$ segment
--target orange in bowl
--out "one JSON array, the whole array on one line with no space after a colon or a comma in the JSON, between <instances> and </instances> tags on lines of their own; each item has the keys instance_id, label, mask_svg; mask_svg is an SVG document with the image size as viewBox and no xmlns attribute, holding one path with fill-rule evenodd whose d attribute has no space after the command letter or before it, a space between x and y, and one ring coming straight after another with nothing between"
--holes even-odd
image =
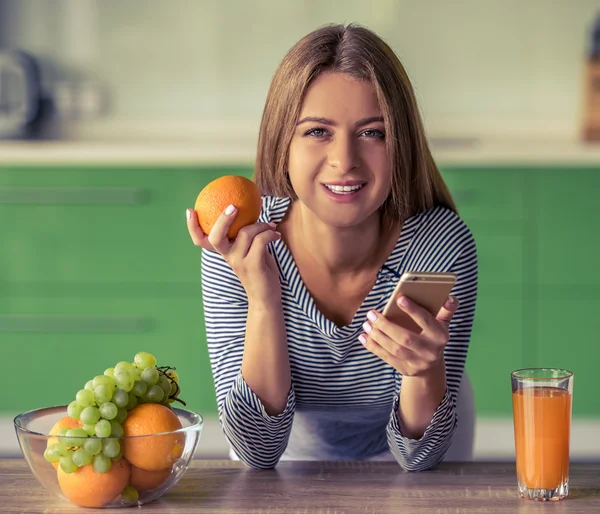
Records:
<instances>
[{"instance_id":1,"label":"orange in bowl","mask_svg":"<svg viewBox=\"0 0 600 514\"><path fill-rule=\"evenodd\" d=\"M147 436L117 437L121 450L106 473L95 471L106 468L107 463L104 459L94 467L95 456L90 464L76 466L72 473L64 472L73 468L68 462L62 460L57 470L48 463L56 458L55 449L46 456L48 440L58 436L48 434L57 421L67 417L67 405L47 407L21 413L14 418L14 427L24 459L34 475L48 492L55 494L68 502L80 505L119 508L142 505L153 501L162 496L174 486L188 467L199 441L202 432L203 422L202 416L191 411L162 405L142 404L139 412L147 409L145 415L139 416L140 426L147 425L146 421L156 418L162 420L154 430L145 428L141 432L158 430L162 433ZM136 469L123 456L124 447L128 442L133 443L128 447L134 451L129 456L143 465L145 448L157 453L150 456L150 463L164 468L162 472ZM176 430L164 434L165 426L173 426ZM86 448L90 454L97 450L97 445ZM136 450L142 454L142 459L136 459ZM74 455L71 451L65 456L62 451L60 457ZM68 445L68 449L75 450L74 446ZM67 420L70 425L76 422ZM67 507L57 510L66 511ZM102 453L106 449L102 444ZM166 460L170 465L164 466ZM172 416L178 420L173 422ZM80 453L79 457L86 457Z\"/></svg>"},{"instance_id":2,"label":"orange in bowl","mask_svg":"<svg viewBox=\"0 0 600 514\"><path fill-rule=\"evenodd\" d=\"M165 433L175 431L182 428L181 422L173 411L163 405L152 403L140 404L130 411L127 418L123 424L125 438L123 442L123 455L131 464L143 470L150 471L164 470L171 467L182 453L185 438L183 433ZM151 437L142 437L156 434L164 434Z\"/></svg>"},{"instance_id":3,"label":"orange in bowl","mask_svg":"<svg viewBox=\"0 0 600 514\"><path fill-rule=\"evenodd\" d=\"M234 205L238 210L235 218L227 233L228 239L235 239L240 229L248 225L256 223L260 215L262 203L260 192L254 182L244 177L235 175L229 175L218 178L206 185L199 194L195 203L195 208L200 226L205 234L209 234L218 218L229 205Z\"/></svg>"},{"instance_id":4,"label":"orange in bowl","mask_svg":"<svg viewBox=\"0 0 600 514\"><path fill-rule=\"evenodd\" d=\"M95 471L91 463L79 468L74 473L65 473L60 466L57 475L59 484L63 492L72 503L84 507L101 507L119 496L128 483L130 476L131 466L124 458L113 462L109 471L102 473Z\"/></svg>"},{"instance_id":5,"label":"orange in bowl","mask_svg":"<svg viewBox=\"0 0 600 514\"><path fill-rule=\"evenodd\" d=\"M55 423L50 430L48 435L53 436L58 435L59 431L64 428L78 428L84 426L80 420L76 420L68 416L65 416ZM52 437L48 439L46 447L49 447L59 442L57 437ZM56 470L58 469L59 463L54 461L52 464Z\"/></svg>"},{"instance_id":6,"label":"orange in bowl","mask_svg":"<svg viewBox=\"0 0 600 514\"><path fill-rule=\"evenodd\" d=\"M144 492L149 490L154 489L164 483L171 474L171 468L154 471L149 471L138 468L132 465L130 481L129 484L140 492Z\"/></svg>"}]
</instances>

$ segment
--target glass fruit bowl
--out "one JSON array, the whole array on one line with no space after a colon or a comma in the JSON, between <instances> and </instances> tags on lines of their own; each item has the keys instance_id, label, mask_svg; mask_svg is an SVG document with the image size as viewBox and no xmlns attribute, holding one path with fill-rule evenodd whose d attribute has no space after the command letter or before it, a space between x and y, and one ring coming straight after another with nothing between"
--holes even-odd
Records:
<instances>
[{"instance_id":1,"label":"glass fruit bowl","mask_svg":"<svg viewBox=\"0 0 600 514\"><path fill-rule=\"evenodd\" d=\"M68 435L51 435L50 431L61 420L67 417L67 405L37 409L20 414L13 421L22 452L34 475L48 490L62 498L82 507L104 507L108 508L138 506L152 501L162 496L177 483L186 470L199 442L203 426L203 416L187 410L176 408L171 409L182 425L181 429L158 434L101 438L93 437L79 438ZM72 456L78 449L84 449L77 458L72 457L61 463L60 458L66 454L66 447ZM78 461L80 467L72 465L74 460Z\"/></svg>"}]
</instances>

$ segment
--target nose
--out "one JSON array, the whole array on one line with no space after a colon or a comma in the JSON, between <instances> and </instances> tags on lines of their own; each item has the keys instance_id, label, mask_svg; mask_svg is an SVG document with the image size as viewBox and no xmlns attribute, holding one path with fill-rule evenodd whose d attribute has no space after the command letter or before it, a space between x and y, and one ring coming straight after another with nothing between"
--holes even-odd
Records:
<instances>
[{"instance_id":1,"label":"nose","mask_svg":"<svg viewBox=\"0 0 600 514\"><path fill-rule=\"evenodd\" d=\"M337 135L337 137L330 143L328 151L328 162L330 166L343 172L347 172L360 166L360 158L356 142L353 138L345 136Z\"/></svg>"}]
</instances>

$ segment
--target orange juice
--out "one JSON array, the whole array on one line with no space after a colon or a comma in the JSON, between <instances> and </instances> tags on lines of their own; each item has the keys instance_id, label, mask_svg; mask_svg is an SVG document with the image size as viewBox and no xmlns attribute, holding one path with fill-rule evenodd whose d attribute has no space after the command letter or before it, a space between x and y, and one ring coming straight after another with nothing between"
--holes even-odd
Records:
<instances>
[{"instance_id":1,"label":"orange juice","mask_svg":"<svg viewBox=\"0 0 600 514\"><path fill-rule=\"evenodd\" d=\"M567 390L550 387L525 387L514 392L512 396L513 404L516 461L518 482L530 489L554 489L560 487L568 480L569 464L569 448L570 426L572 394Z\"/></svg>"}]
</instances>

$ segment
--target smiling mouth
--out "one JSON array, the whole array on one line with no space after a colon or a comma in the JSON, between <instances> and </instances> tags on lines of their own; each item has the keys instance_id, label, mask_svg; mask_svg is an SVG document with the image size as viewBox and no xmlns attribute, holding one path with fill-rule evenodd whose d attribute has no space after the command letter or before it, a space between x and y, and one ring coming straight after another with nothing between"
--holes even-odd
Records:
<instances>
[{"instance_id":1,"label":"smiling mouth","mask_svg":"<svg viewBox=\"0 0 600 514\"><path fill-rule=\"evenodd\" d=\"M349 185L342 186L340 185L335 185L323 184L325 187L336 194L345 195L351 194L356 192L363 188L365 184Z\"/></svg>"}]
</instances>

